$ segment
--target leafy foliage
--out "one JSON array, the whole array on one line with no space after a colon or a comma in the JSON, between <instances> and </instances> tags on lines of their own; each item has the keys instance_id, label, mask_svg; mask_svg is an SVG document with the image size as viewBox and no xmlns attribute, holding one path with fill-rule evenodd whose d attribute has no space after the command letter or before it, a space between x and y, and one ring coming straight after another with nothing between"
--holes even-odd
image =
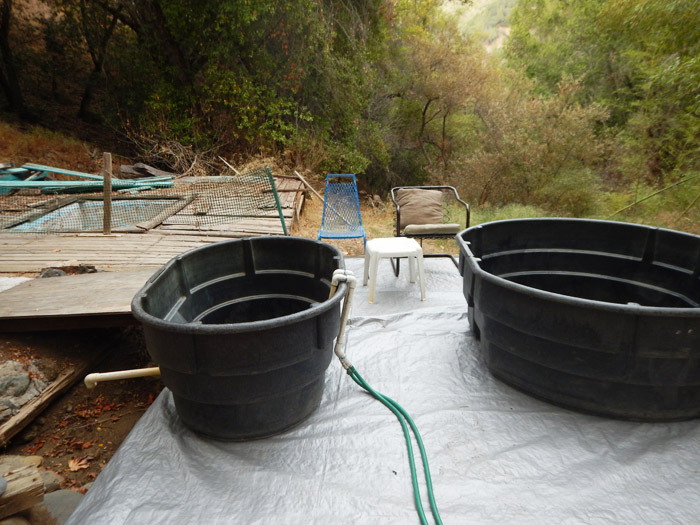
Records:
<instances>
[{"instance_id":1,"label":"leafy foliage","mask_svg":"<svg viewBox=\"0 0 700 525\"><path fill-rule=\"evenodd\" d=\"M595 193L590 190L600 183L593 170L604 150L604 144L594 135L595 126L606 119L607 113L598 106L583 106L576 101L577 85L573 83L562 83L558 95L551 97L532 97L526 95L527 89L501 83L493 86L474 109L482 125L478 146L460 158L461 170L469 175L461 182L455 182L472 201L480 205L502 205L512 202L534 205L572 215L586 214L593 208Z\"/></svg>"},{"instance_id":2,"label":"leafy foliage","mask_svg":"<svg viewBox=\"0 0 700 525\"><path fill-rule=\"evenodd\" d=\"M551 94L557 82L566 75L581 79L580 96L583 103L597 102L607 107L611 115L608 123L619 141L618 156L613 160L621 176L632 181L640 177L649 183L662 184L689 169L696 169L700 160L700 146L697 141L700 131L700 7L697 2L654 0L583 0L576 2L559 2L552 0L539 0L532 2L521 1L512 16L513 30L508 49L508 57L513 65L524 68L540 90Z\"/></svg>"},{"instance_id":3,"label":"leafy foliage","mask_svg":"<svg viewBox=\"0 0 700 525\"><path fill-rule=\"evenodd\" d=\"M24 2L0 1L0 92L8 110L25 116L27 104L39 110L53 104L72 104L83 119L118 126L145 154L163 144L175 144L208 166L220 153L230 157L266 153L321 173L355 172L362 187L379 194L398 184L451 183L472 203L490 208L504 206L541 213L602 216L636 199L641 188L656 189L685 180L700 167L700 3L683 0L505 0L487 3L493 24L502 25L509 10L512 29L504 56L488 55L477 40L460 29L458 17L439 0L256 0L63 0L35 2L42 9L30 10ZM684 190L653 199L674 208L684 219L693 220L694 184L683 184Z\"/></svg>"}]
</instances>

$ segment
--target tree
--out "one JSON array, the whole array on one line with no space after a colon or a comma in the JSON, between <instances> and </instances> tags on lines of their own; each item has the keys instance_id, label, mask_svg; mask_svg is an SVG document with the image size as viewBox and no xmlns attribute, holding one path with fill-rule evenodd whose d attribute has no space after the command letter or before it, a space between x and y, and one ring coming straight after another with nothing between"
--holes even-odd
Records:
<instances>
[{"instance_id":1,"label":"tree","mask_svg":"<svg viewBox=\"0 0 700 525\"><path fill-rule=\"evenodd\" d=\"M626 153L640 157L648 180L663 184L666 178L700 168L700 52L700 5L696 2L653 0L608 0L600 16L600 27L610 35L615 35L625 47L624 56L634 67L634 99L631 105L634 114L621 137L628 146Z\"/></svg>"},{"instance_id":2,"label":"tree","mask_svg":"<svg viewBox=\"0 0 700 525\"><path fill-rule=\"evenodd\" d=\"M364 117L373 77L373 55L382 44L384 27L383 2L376 0L349 2L345 0L293 0L282 3L270 0L256 2L175 0L170 1L92 0L131 33L141 54L134 53L131 75L120 74L132 83L128 91L111 91L126 119L143 133L165 136L204 147L214 144L225 144L234 151L249 153L263 149L274 151L290 146L297 149L296 156L303 155L304 145L325 143L329 159L349 170L362 171L369 161L360 151L362 144ZM140 102L128 98L140 93Z\"/></svg>"},{"instance_id":3,"label":"tree","mask_svg":"<svg viewBox=\"0 0 700 525\"><path fill-rule=\"evenodd\" d=\"M606 125L618 139L617 169L623 177L661 184L668 178L700 166L700 152L697 139L700 135L698 86L700 81L700 3L680 0L583 0L575 2L562 2L551 0L521 1L513 14L513 28L507 54L511 64L524 69L535 82L539 93L554 93L556 84L567 75L581 79L580 102L605 104L611 116Z\"/></svg>"},{"instance_id":4,"label":"tree","mask_svg":"<svg viewBox=\"0 0 700 525\"><path fill-rule=\"evenodd\" d=\"M12 0L2 0L0 7L0 85L6 98L9 110L21 115L26 113L26 109L24 99L20 85L17 65L10 41L10 35L13 19L13 5Z\"/></svg>"},{"instance_id":5,"label":"tree","mask_svg":"<svg viewBox=\"0 0 700 525\"><path fill-rule=\"evenodd\" d=\"M97 16L94 9L90 9L85 0L79 2L81 26L93 66L85 86L81 100L78 115L85 120L91 118L90 106L93 99L94 91L103 73L104 64L107 56L107 47L117 25L122 6L118 6L108 18Z\"/></svg>"}]
</instances>

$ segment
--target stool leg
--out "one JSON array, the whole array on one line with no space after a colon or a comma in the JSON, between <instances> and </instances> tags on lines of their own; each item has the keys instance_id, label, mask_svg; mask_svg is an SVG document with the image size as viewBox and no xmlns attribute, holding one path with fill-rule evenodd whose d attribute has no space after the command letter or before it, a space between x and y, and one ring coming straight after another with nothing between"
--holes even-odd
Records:
<instances>
[{"instance_id":1,"label":"stool leg","mask_svg":"<svg viewBox=\"0 0 700 525\"><path fill-rule=\"evenodd\" d=\"M366 250L364 260L363 284L363 286L366 286L368 282L369 266L372 252L370 252Z\"/></svg>"},{"instance_id":2,"label":"stool leg","mask_svg":"<svg viewBox=\"0 0 700 525\"><path fill-rule=\"evenodd\" d=\"M370 263L369 284L369 303L374 303L374 299L376 283L378 271L379 254L375 253L371 253Z\"/></svg>"},{"instance_id":3,"label":"stool leg","mask_svg":"<svg viewBox=\"0 0 700 525\"><path fill-rule=\"evenodd\" d=\"M416 258L418 269L421 293L421 301L425 301L426 297L425 284L424 271L423 258L422 251Z\"/></svg>"},{"instance_id":4,"label":"stool leg","mask_svg":"<svg viewBox=\"0 0 700 525\"><path fill-rule=\"evenodd\" d=\"M412 255L408 255L409 271L409 282L414 283L415 283L416 265L416 257Z\"/></svg>"}]
</instances>

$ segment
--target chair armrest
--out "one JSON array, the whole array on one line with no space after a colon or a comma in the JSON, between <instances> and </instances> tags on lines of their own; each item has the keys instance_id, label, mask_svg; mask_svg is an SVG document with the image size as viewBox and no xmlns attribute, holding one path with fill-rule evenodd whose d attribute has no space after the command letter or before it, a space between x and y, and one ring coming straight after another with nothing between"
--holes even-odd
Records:
<instances>
[{"instance_id":1,"label":"chair armrest","mask_svg":"<svg viewBox=\"0 0 700 525\"><path fill-rule=\"evenodd\" d=\"M461 225L456 223L451 223L447 224L425 224L417 225L413 224L407 225L404 229L404 235L408 236L415 235L429 235L433 234L440 235L456 235L461 229Z\"/></svg>"}]
</instances>

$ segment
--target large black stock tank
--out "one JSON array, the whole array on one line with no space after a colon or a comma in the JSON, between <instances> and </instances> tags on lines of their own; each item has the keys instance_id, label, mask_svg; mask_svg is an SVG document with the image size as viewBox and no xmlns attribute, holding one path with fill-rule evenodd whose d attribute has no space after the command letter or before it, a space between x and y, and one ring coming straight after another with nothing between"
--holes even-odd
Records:
<instances>
[{"instance_id":1,"label":"large black stock tank","mask_svg":"<svg viewBox=\"0 0 700 525\"><path fill-rule=\"evenodd\" d=\"M558 405L600 415L642 421L681 420L700 416L700 236L635 224L595 220L544 218L490 222L466 229L457 235L464 292L468 302L470 327L478 338L486 364L494 376L529 394Z\"/></svg>"},{"instance_id":2,"label":"large black stock tank","mask_svg":"<svg viewBox=\"0 0 700 525\"><path fill-rule=\"evenodd\" d=\"M324 243L296 237L260 237L225 241L196 248L174 258L150 279L132 300L132 314L142 323L149 355L160 366L163 382L172 392L177 413L185 425L198 433L222 440L243 440L264 437L281 432L305 419L318 407L323 393L325 372L333 353L333 343L340 325L340 304L346 285L342 282L333 297L329 298L333 271L344 267L342 255L336 248Z\"/></svg>"}]
</instances>

